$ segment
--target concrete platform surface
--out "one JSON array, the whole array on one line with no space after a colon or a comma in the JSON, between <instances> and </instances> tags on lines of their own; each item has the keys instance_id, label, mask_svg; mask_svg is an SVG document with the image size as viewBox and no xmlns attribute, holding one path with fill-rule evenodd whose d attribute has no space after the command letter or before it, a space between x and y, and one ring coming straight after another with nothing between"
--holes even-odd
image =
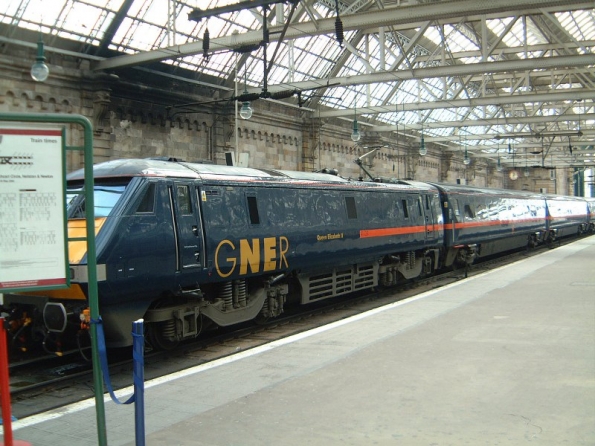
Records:
<instances>
[{"instance_id":1,"label":"concrete platform surface","mask_svg":"<svg viewBox=\"0 0 595 446\"><path fill-rule=\"evenodd\" d=\"M420 445L595 445L595 237L589 237L522 261L367 313L146 383L145 415L147 445ZM34 446L86 446L97 443L96 414L93 400L13 422L14 439L29 441ZM119 406L108 400L105 405L109 445L135 445L134 406ZM130 388L118 394L130 394Z\"/></svg>"}]
</instances>

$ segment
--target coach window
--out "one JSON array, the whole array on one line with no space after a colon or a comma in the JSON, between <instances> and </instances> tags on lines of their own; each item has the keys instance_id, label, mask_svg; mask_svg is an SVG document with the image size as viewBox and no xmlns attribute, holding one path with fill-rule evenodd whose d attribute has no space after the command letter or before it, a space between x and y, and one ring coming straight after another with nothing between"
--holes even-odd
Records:
<instances>
[{"instance_id":1,"label":"coach window","mask_svg":"<svg viewBox=\"0 0 595 446\"><path fill-rule=\"evenodd\" d=\"M154 212L155 190L155 183L150 183L135 213L150 213Z\"/></svg>"},{"instance_id":2,"label":"coach window","mask_svg":"<svg viewBox=\"0 0 595 446\"><path fill-rule=\"evenodd\" d=\"M323 192L316 191L313 195L314 207L315 211L312 217L313 222L313 226L323 226L333 224L331 216L329 212L329 208L326 197Z\"/></svg>"},{"instance_id":3,"label":"coach window","mask_svg":"<svg viewBox=\"0 0 595 446\"><path fill-rule=\"evenodd\" d=\"M357 212L355 204L355 198L353 197L345 197L345 201L347 210L347 213L348 219L357 219Z\"/></svg>"},{"instance_id":4,"label":"coach window","mask_svg":"<svg viewBox=\"0 0 595 446\"><path fill-rule=\"evenodd\" d=\"M270 226L275 226L282 227L288 223L293 221L291 207L295 205L291 199L292 191L287 191L287 193L280 197L276 194L268 193L266 199L268 206L263 210L266 215L266 220ZM287 198L286 200L282 198Z\"/></svg>"},{"instance_id":5,"label":"coach window","mask_svg":"<svg viewBox=\"0 0 595 446\"><path fill-rule=\"evenodd\" d=\"M390 203L390 205L387 205L385 209L386 211L386 218L389 220L394 220L398 218L399 214L399 208L398 201L395 201L392 194L384 194L382 199L383 203Z\"/></svg>"},{"instance_id":6,"label":"coach window","mask_svg":"<svg viewBox=\"0 0 595 446\"><path fill-rule=\"evenodd\" d=\"M192 214L192 210L190 194L188 186L184 185L185 186L177 186L177 196L178 206L180 211L182 215L188 215Z\"/></svg>"},{"instance_id":7,"label":"coach window","mask_svg":"<svg viewBox=\"0 0 595 446\"><path fill-rule=\"evenodd\" d=\"M491 220L497 220L498 214L498 202L493 200L489 203L488 209L488 213Z\"/></svg>"},{"instance_id":8,"label":"coach window","mask_svg":"<svg viewBox=\"0 0 595 446\"><path fill-rule=\"evenodd\" d=\"M208 226L219 227L226 227L233 231L243 230L248 219L246 206L242 206L243 195L235 189L230 189L223 188L205 188L201 190L201 199L204 218Z\"/></svg>"},{"instance_id":9,"label":"coach window","mask_svg":"<svg viewBox=\"0 0 595 446\"><path fill-rule=\"evenodd\" d=\"M251 225L252 224L259 224L260 222L259 214L257 205L257 201L255 196L247 196L247 200L250 220Z\"/></svg>"},{"instance_id":10,"label":"coach window","mask_svg":"<svg viewBox=\"0 0 595 446\"><path fill-rule=\"evenodd\" d=\"M474 217L473 209L472 208L470 204L465 204L464 207L464 215L465 219L473 219Z\"/></svg>"},{"instance_id":11,"label":"coach window","mask_svg":"<svg viewBox=\"0 0 595 446\"><path fill-rule=\"evenodd\" d=\"M304 219L300 212L303 207L301 204L302 199L297 191L288 190L283 200L273 201L277 204L277 208L280 215L284 217L283 222L279 220L279 225L283 225L285 223L294 226L304 226Z\"/></svg>"},{"instance_id":12,"label":"coach window","mask_svg":"<svg viewBox=\"0 0 595 446\"><path fill-rule=\"evenodd\" d=\"M404 217L406 219L410 218L409 217L409 213L407 200L405 199L403 199L402 202Z\"/></svg>"},{"instance_id":13,"label":"coach window","mask_svg":"<svg viewBox=\"0 0 595 446\"><path fill-rule=\"evenodd\" d=\"M460 212L458 199L452 199L453 208L454 214L454 220L456 221L460 221Z\"/></svg>"},{"instance_id":14,"label":"coach window","mask_svg":"<svg viewBox=\"0 0 595 446\"><path fill-rule=\"evenodd\" d=\"M298 226L303 227L308 227L312 225L312 221L308 218L310 214L309 213L312 206L311 194L307 191L298 191L297 195L297 199L295 202L295 216Z\"/></svg>"}]
</instances>

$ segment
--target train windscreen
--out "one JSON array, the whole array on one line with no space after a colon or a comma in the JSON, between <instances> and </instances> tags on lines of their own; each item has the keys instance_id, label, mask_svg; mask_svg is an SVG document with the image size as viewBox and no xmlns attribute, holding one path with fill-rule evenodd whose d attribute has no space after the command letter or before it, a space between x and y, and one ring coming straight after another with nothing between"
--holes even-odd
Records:
<instances>
[{"instance_id":1,"label":"train windscreen","mask_svg":"<svg viewBox=\"0 0 595 446\"><path fill-rule=\"evenodd\" d=\"M93 202L94 200L94 213L95 217L107 217L122 195L126 187L126 184L96 184L94 186ZM86 218L86 207L84 190L82 185L68 185L66 196L67 214L69 219L82 218Z\"/></svg>"}]
</instances>

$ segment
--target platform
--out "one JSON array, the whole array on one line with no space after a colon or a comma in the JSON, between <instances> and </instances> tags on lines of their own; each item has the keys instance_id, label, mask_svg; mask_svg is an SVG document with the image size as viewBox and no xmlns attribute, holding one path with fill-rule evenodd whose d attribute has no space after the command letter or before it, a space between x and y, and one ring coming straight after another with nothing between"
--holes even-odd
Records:
<instances>
[{"instance_id":1,"label":"platform","mask_svg":"<svg viewBox=\"0 0 595 446\"><path fill-rule=\"evenodd\" d=\"M146 445L284 445L515 445L595 445L595 235L501 268L351 318L146 383ZM29 441L34 446L86 446L97 443L94 399L13 422L14 439ZM135 445L134 406L118 406L108 399L105 404L108 445ZM130 388L117 394L131 394Z\"/></svg>"}]
</instances>

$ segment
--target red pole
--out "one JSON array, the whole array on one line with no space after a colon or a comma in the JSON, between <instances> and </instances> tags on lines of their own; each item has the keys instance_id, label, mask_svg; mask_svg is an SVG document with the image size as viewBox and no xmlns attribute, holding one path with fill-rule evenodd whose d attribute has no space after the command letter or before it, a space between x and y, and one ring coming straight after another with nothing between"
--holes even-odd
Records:
<instances>
[{"instance_id":1,"label":"red pole","mask_svg":"<svg viewBox=\"0 0 595 446\"><path fill-rule=\"evenodd\" d=\"M11 405L10 394L8 351L8 347L6 331L5 319L0 316L0 394L2 417L3 426L4 442L0 441L0 446L31 446L30 442L19 440L13 441Z\"/></svg>"},{"instance_id":2,"label":"red pole","mask_svg":"<svg viewBox=\"0 0 595 446\"><path fill-rule=\"evenodd\" d=\"M4 446L13 446L12 418L11 411L9 376L9 371L6 330L4 317L0 317L0 395L2 415L4 439Z\"/></svg>"}]
</instances>

